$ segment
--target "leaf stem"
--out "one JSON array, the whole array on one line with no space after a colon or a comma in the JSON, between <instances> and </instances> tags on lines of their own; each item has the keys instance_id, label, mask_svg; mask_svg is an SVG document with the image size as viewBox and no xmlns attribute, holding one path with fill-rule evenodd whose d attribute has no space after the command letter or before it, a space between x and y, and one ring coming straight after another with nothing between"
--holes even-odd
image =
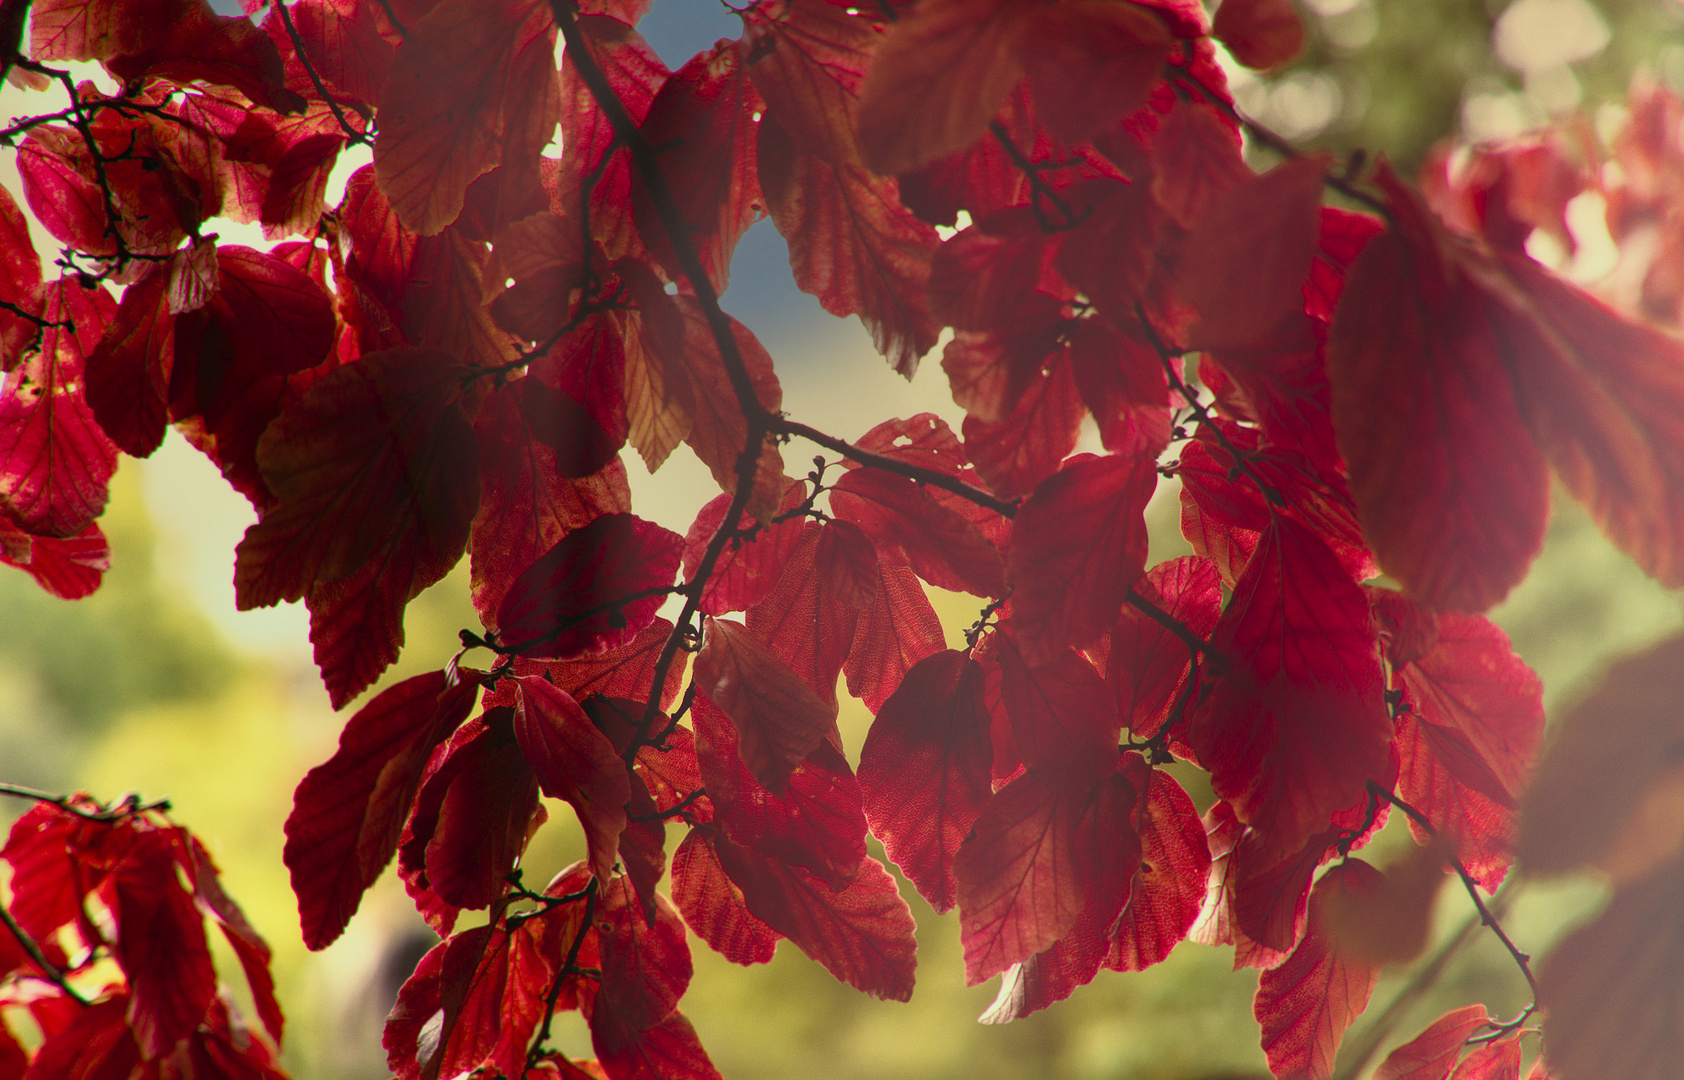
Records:
<instances>
[{"instance_id":1,"label":"leaf stem","mask_svg":"<svg viewBox=\"0 0 1684 1080\"><path fill-rule=\"evenodd\" d=\"M0 905L0 918L24 951L40 969L46 979L58 987L62 992L82 1006L87 1006L92 1003L73 987L69 983L64 973L49 961L40 947L22 928L5 905Z\"/></svg>"},{"instance_id":2,"label":"leaf stem","mask_svg":"<svg viewBox=\"0 0 1684 1080\"><path fill-rule=\"evenodd\" d=\"M806 425L781 416L772 416L769 430L776 434L802 437L843 455L861 464L904 476L926 485L943 489L1008 518L1015 517L1017 503L1004 501L982 489L945 473L915 465L866 450Z\"/></svg>"}]
</instances>

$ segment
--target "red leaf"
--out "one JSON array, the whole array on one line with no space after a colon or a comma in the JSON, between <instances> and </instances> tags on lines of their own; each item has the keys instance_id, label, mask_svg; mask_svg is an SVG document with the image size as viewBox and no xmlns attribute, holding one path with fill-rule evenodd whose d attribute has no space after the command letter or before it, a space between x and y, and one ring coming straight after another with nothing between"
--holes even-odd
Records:
<instances>
[{"instance_id":1,"label":"red leaf","mask_svg":"<svg viewBox=\"0 0 1684 1080\"><path fill-rule=\"evenodd\" d=\"M974 985L1046 948L1067 933L1085 911L1108 926L1127 899L1130 875L1139 862L1139 839L1128 820L1137 793L1121 773L1110 773L1089 787L1054 786L1035 772L1025 772L1001 788L983 806L971 833L960 847L954 863L965 948L967 984Z\"/></svg>"},{"instance_id":2,"label":"red leaf","mask_svg":"<svg viewBox=\"0 0 1684 1080\"><path fill-rule=\"evenodd\" d=\"M312 67L325 82L355 99L371 105L377 103L395 54L395 48L382 33L382 22L378 6L357 5L350 13L341 12L333 4L297 4L290 12Z\"/></svg>"},{"instance_id":3,"label":"red leaf","mask_svg":"<svg viewBox=\"0 0 1684 1080\"><path fill-rule=\"evenodd\" d=\"M190 873L193 894L200 907L218 922L246 977L256 1011L270 1037L279 1045L284 1027L284 1018L276 996L271 969L272 952L238 905L222 888L217 867L199 840L186 830L177 828L176 832L177 848L176 857Z\"/></svg>"},{"instance_id":4,"label":"red leaf","mask_svg":"<svg viewBox=\"0 0 1684 1080\"><path fill-rule=\"evenodd\" d=\"M1451 1010L1440 1016L1414 1039L1394 1049L1375 1071L1375 1080L1447 1080L1468 1038L1490 1022L1484 1005L1474 1004Z\"/></svg>"},{"instance_id":5,"label":"red leaf","mask_svg":"<svg viewBox=\"0 0 1684 1080\"><path fill-rule=\"evenodd\" d=\"M288 375L317 366L331 354L338 332L331 300L322 286L305 273L273 255L238 246L222 246L215 249L220 283L212 300L214 316L223 321L235 343L235 352L254 375Z\"/></svg>"},{"instance_id":6,"label":"red leaf","mask_svg":"<svg viewBox=\"0 0 1684 1080\"><path fill-rule=\"evenodd\" d=\"M756 528L754 519L746 513L739 518L737 529L750 535L726 544L704 589L699 608L708 615L721 615L751 607L772 590L793 552L801 544L805 526L803 519L797 517ZM686 535L682 569L686 582L693 581L706 548L721 527L733 496L723 493L704 505ZM800 505L806 494L805 484L790 483L778 508L780 515Z\"/></svg>"},{"instance_id":7,"label":"red leaf","mask_svg":"<svg viewBox=\"0 0 1684 1080\"><path fill-rule=\"evenodd\" d=\"M143 835L111 879L109 898L118 929L112 952L128 979L131 995L127 1016L142 1054L149 1059L167 1055L197 1027L216 995L216 977L200 912L182 885L168 834L158 830Z\"/></svg>"},{"instance_id":8,"label":"red leaf","mask_svg":"<svg viewBox=\"0 0 1684 1080\"><path fill-rule=\"evenodd\" d=\"M565 661L534 662L518 657L513 664L515 673L521 675L543 673L548 680L582 702L594 695L623 698L650 695L655 665L673 627L665 619L657 618L630 642L598 654ZM659 708L670 709L682 688L686 654L681 651L669 669L665 686L661 688ZM496 690L487 695L487 704L515 704L512 687L504 699Z\"/></svg>"},{"instance_id":9,"label":"red leaf","mask_svg":"<svg viewBox=\"0 0 1684 1080\"><path fill-rule=\"evenodd\" d=\"M1188 739L1211 774L1216 794L1232 803L1241 820L1258 830L1271 854L1290 853L1326 826L1334 814L1364 797L1366 781L1386 776L1392 729L1382 704L1383 685L1374 627L1361 588L1350 581L1324 542L1289 518L1277 517L1270 523L1210 638L1215 653L1229 658L1208 698L1192 719Z\"/></svg>"},{"instance_id":10,"label":"red leaf","mask_svg":"<svg viewBox=\"0 0 1684 1080\"><path fill-rule=\"evenodd\" d=\"M678 309L683 318L683 360L694 394L692 422L685 438L725 492L735 492L737 485L737 462L744 449L748 423L708 321L697 302L688 297L678 297ZM769 413L780 412L783 394L769 355L748 328L726 315L740 360L747 372L758 403ZM770 517L787 485L776 440L768 437L763 443L748 512L758 518Z\"/></svg>"},{"instance_id":11,"label":"red leaf","mask_svg":"<svg viewBox=\"0 0 1684 1080\"><path fill-rule=\"evenodd\" d=\"M1037 487L1015 516L1007 578L1012 582L1012 622L1030 663L1047 663L1068 647L1088 645L1114 624L1131 588L1144 570L1148 544L1143 510L1159 479L1151 459L1084 456L1075 459Z\"/></svg>"},{"instance_id":12,"label":"red leaf","mask_svg":"<svg viewBox=\"0 0 1684 1080\"><path fill-rule=\"evenodd\" d=\"M572 532L605 515L630 513L631 497L624 465L616 457L594 474L568 480L562 454L536 432L524 414L524 397L509 394L511 387L486 399L475 421L479 457L481 498L471 531L470 547L472 600L485 625L495 625L499 609L518 576ZM538 384L531 375L518 385Z\"/></svg>"},{"instance_id":13,"label":"red leaf","mask_svg":"<svg viewBox=\"0 0 1684 1080\"><path fill-rule=\"evenodd\" d=\"M169 419L169 387L175 349L174 322L168 290L171 283L169 271L150 266L140 279L127 287L105 334L87 358L87 399L96 421L118 447L136 457L148 457L162 442Z\"/></svg>"},{"instance_id":14,"label":"red leaf","mask_svg":"<svg viewBox=\"0 0 1684 1080\"><path fill-rule=\"evenodd\" d=\"M1050 663L1032 668L1023 652L1022 635L1013 627L994 638L1001 675L1001 698L1010 722L1012 741L1021 760L1031 768L1042 767L1080 786L1112 771L1121 723L1113 699L1093 665L1068 648L1056 653Z\"/></svg>"},{"instance_id":15,"label":"red leaf","mask_svg":"<svg viewBox=\"0 0 1684 1080\"><path fill-rule=\"evenodd\" d=\"M1191 233L1178 261L1179 292L1200 314L1187 336L1189 346L1208 349L1258 349L1285 342L1309 343L1303 291L1317 240L1322 184L1328 161L1315 155L1287 163L1215 197Z\"/></svg>"},{"instance_id":16,"label":"red leaf","mask_svg":"<svg viewBox=\"0 0 1684 1080\"><path fill-rule=\"evenodd\" d=\"M860 698L875 714L915 664L926 657L942 650L947 642L940 622L917 577L909 569L880 562L875 563L879 578L875 604L859 619L844 669L849 692Z\"/></svg>"},{"instance_id":17,"label":"red leaf","mask_svg":"<svg viewBox=\"0 0 1684 1080\"><path fill-rule=\"evenodd\" d=\"M1164 723L1182 719L1169 713L1183 691L1192 660L1186 643L1164 626L1131 607L1124 607L1108 638L1104 667L1124 725L1138 738L1152 738ZM1221 583L1215 567L1209 560L1188 556L1158 564L1148 571L1137 587L1139 592L1200 638L1209 636L1221 611Z\"/></svg>"},{"instance_id":18,"label":"red leaf","mask_svg":"<svg viewBox=\"0 0 1684 1080\"><path fill-rule=\"evenodd\" d=\"M42 317L54 322L71 321L76 328L52 327L43 330L39 349L8 374L0 394L0 509L27 532L70 538L82 532L103 512L108 496L108 485L117 463L117 449L97 423L84 395L84 357L94 350L116 306L101 286L86 290L68 278L48 285Z\"/></svg>"},{"instance_id":19,"label":"red leaf","mask_svg":"<svg viewBox=\"0 0 1684 1080\"><path fill-rule=\"evenodd\" d=\"M997 494L1009 498L1027 494L1058 469L1059 463L1073 450L1085 410L1067 358L1057 358L1040 378L1034 379L1009 416L998 424L967 417L963 425L965 451L986 483Z\"/></svg>"},{"instance_id":20,"label":"red leaf","mask_svg":"<svg viewBox=\"0 0 1684 1080\"><path fill-rule=\"evenodd\" d=\"M545 996L554 977L555 960L539 942L536 922L515 930L501 924L473 928L442 942L427 953L400 991L382 1039L391 1069L404 1080L420 1080L459 1075L486 1065L507 1075L521 1074L530 1040L545 1011Z\"/></svg>"},{"instance_id":21,"label":"red leaf","mask_svg":"<svg viewBox=\"0 0 1684 1080\"><path fill-rule=\"evenodd\" d=\"M675 1012L658 1026L646 1032L639 1032L628 1042L602 1039L593 1013L592 1037L603 1072L611 1080L720 1080L720 1075L707 1056L689 1020L680 1012Z\"/></svg>"},{"instance_id":22,"label":"red leaf","mask_svg":"<svg viewBox=\"0 0 1684 1080\"><path fill-rule=\"evenodd\" d=\"M1304 50L1305 31L1300 17L1289 0L1225 0L1216 15L1211 33L1227 47L1237 61L1248 67L1261 70L1279 68L1295 58Z\"/></svg>"},{"instance_id":23,"label":"red leaf","mask_svg":"<svg viewBox=\"0 0 1684 1080\"><path fill-rule=\"evenodd\" d=\"M1520 1071L1522 1060L1521 1032L1472 1049L1457 1067L1451 1080L1520 1080Z\"/></svg>"},{"instance_id":24,"label":"red leaf","mask_svg":"<svg viewBox=\"0 0 1684 1080\"><path fill-rule=\"evenodd\" d=\"M167 34L170 20L180 16L186 5L177 0L42 0L38 7L33 4L29 55L40 61L85 60L104 60L116 56L138 54L150 49Z\"/></svg>"},{"instance_id":25,"label":"red leaf","mask_svg":"<svg viewBox=\"0 0 1684 1080\"><path fill-rule=\"evenodd\" d=\"M563 538L522 573L511 586L499 608L497 619L499 638L528 657L566 659L602 652L629 642L652 621L678 571L683 539L670 531L626 512L601 515Z\"/></svg>"},{"instance_id":26,"label":"red leaf","mask_svg":"<svg viewBox=\"0 0 1684 1080\"><path fill-rule=\"evenodd\" d=\"M1592 923L1577 928L1556 945L1538 970L1539 1000L1547 1015L1548 1043L1545 1056L1551 1076L1566 1080L1589 1080L1594 1077L1662 1078L1684 1052L1684 1031L1675 1020L1684 1004L1677 973L1684 960L1684 941L1677 898L1684 885L1684 862L1676 858L1652 874L1616 889L1612 900Z\"/></svg>"},{"instance_id":27,"label":"red leaf","mask_svg":"<svg viewBox=\"0 0 1684 1080\"><path fill-rule=\"evenodd\" d=\"M576 215L590 177L588 212L593 235L611 258L643 255L643 243L633 219L632 170L628 156L620 152L613 126L580 76L573 61L564 55L561 74L562 97L561 128L563 155L550 190L552 210ZM632 122L643 124L661 87L669 77L668 69L648 43L617 14L597 18L588 14L578 22L585 44Z\"/></svg>"},{"instance_id":28,"label":"red leaf","mask_svg":"<svg viewBox=\"0 0 1684 1080\"><path fill-rule=\"evenodd\" d=\"M633 1032L649 1031L674 1014L693 972L683 921L665 898L657 898L655 919L647 921L625 877L608 884L599 903L595 924L599 934L602 980L591 1007L593 1040L599 1053L613 1053L617 1048L604 1044L601 1012L611 1011L614 1027Z\"/></svg>"},{"instance_id":29,"label":"red leaf","mask_svg":"<svg viewBox=\"0 0 1684 1080\"><path fill-rule=\"evenodd\" d=\"M1366 1005L1378 975L1378 966L1347 959L1332 951L1324 933L1322 909L1331 895L1341 893L1359 895L1371 893L1379 887L1380 874L1361 860L1351 859L1329 870L1311 892L1309 924L1306 936L1281 965L1264 972L1259 979L1253 1010L1262 1027L1262 1043L1272 1074L1281 1079L1324 1080L1332 1075L1334 1057L1345 1030Z\"/></svg>"},{"instance_id":30,"label":"red leaf","mask_svg":"<svg viewBox=\"0 0 1684 1080\"><path fill-rule=\"evenodd\" d=\"M805 868L834 888L844 887L856 874L866 851L866 820L863 813L861 789L841 752L823 741L791 775L786 789L776 795L754 780L736 752L737 733L729 718L705 697L697 697L692 709L696 725L697 761L719 824L730 839L780 861Z\"/></svg>"},{"instance_id":31,"label":"red leaf","mask_svg":"<svg viewBox=\"0 0 1684 1080\"><path fill-rule=\"evenodd\" d=\"M0 299L26 312L39 314L43 298L40 260L29 234L28 224L10 191L0 187ZM24 349L36 339L39 328L32 322L8 310L0 312L0 370L8 370L16 363ZM37 12L35 18L38 26L42 16Z\"/></svg>"},{"instance_id":32,"label":"red leaf","mask_svg":"<svg viewBox=\"0 0 1684 1080\"><path fill-rule=\"evenodd\" d=\"M820 699L796 673L736 623L709 618L707 638L694 663L694 680L699 690L731 718L740 736L742 761L757 780L775 793L784 792L794 768L834 730L836 708Z\"/></svg>"},{"instance_id":33,"label":"red leaf","mask_svg":"<svg viewBox=\"0 0 1684 1080\"><path fill-rule=\"evenodd\" d=\"M399 848L400 868L415 886L429 890L454 908L485 908L505 892L507 876L524 846L533 817L541 812L538 780L525 761L511 721L512 710L496 709L459 728L449 741L434 751Z\"/></svg>"},{"instance_id":34,"label":"red leaf","mask_svg":"<svg viewBox=\"0 0 1684 1080\"><path fill-rule=\"evenodd\" d=\"M995 597L1003 591L1004 561L997 550L976 526L931 496L926 489L907 478L876 469L864 468L848 471L832 491L832 505L837 515L860 526L877 546L884 558L910 566L919 576L938 587Z\"/></svg>"},{"instance_id":35,"label":"red leaf","mask_svg":"<svg viewBox=\"0 0 1684 1080\"><path fill-rule=\"evenodd\" d=\"M257 105L288 113L303 111L304 100L285 88L285 68L277 48L267 35L243 15L222 16L214 13L208 4L189 3L179 8L163 38L144 52L112 57L105 62L110 73L126 85L152 76L184 84L199 82L235 89Z\"/></svg>"},{"instance_id":36,"label":"red leaf","mask_svg":"<svg viewBox=\"0 0 1684 1080\"><path fill-rule=\"evenodd\" d=\"M591 871L601 885L608 883L616 858L620 835L627 825L626 804L631 797L631 787L625 765L606 736L592 722L571 695L538 676L518 679L519 695L514 718L514 734L545 795L567 801L574 807L585 833Z\"/></svg>"},{"instance_id":37,"label":"red leaf","mask_svg":"<svg viewBox=\"0 0 1684 1080\"><path fill-rule=\"evenodd\" d=\"M909 907L899 894L894 880L876 859L864 858L858 874L842 889L837 891L809 872L762 855L717 836L712 840L722 866L743 892L749 910L777 932L783 934L842 981L870 995L889 1000L907 1001L912 994L916 951L915 927Z\"/></svg>"},{"instance_id":38,"label":"red leaf","mask_svg":"<svg viewBox=\"0 0 1684 1080\"><path fill-rule=\"evenodd\" d=\"M8 521L0 518L0 562L26 570L48 593L66 600L80 599L92 594L100 586L104 572L110 568L110 546L97 523L91 524L82 533L70 538L35 537L22 532Z\"/></svg>"},{"instance_id":39,"label":"red leaf","mask_svg":"<svg viewBox=\"0 0 1684 1080\"><path fill-rule=\"evenodd\" d=\"M1137 803L1141 861L1132 882L1127 903L1118 920L1104 965L1111 970L1138 971L1163 961L1188 932L1198 917L1205 894L1211 859L1204 827L1189 796L1167 771L1146 768L1139 754L1125 754L1123 772L1143 795Z\"/></svg>"},{"instance_id":40,"label":"red leaf","mask_svg":"<svg viewBox=\"0 0 1684 1080\"><path fill-rule=\"evenodd\" d=\"M511 150L526 149L525 127L551 131L560 106L553 60L555 26L547 7L525 0L508 0L489 6L468 0L442 0L408 30L394 57L381 102L381 121L375 145L375 169L381 187L406 226L427 237L438 233L458 218L469 183L504 161Z\"/></svg>"},{"instance_id":41,"label":"red leaf","mask_svg":"<svg viewBox=\"0 0 1684 1080\"><path fill-rule=\"evenodd\" d=\"M1334 423L1364 532L1385 570L1414 598L1437 608L1479 612L1499 600L1518 582L1541 545L1549 506L1545 463L1522 419L1504 363L1501 341L1481 308L1481 292L1447 236L1415 198L1394 181L1388 184L1396 225L1367 244L1351 271L1329 335L1327 361L1333 388Z\"/></svg>"},{"instance_id":42,"label":"red leaf","mask_svg":"<svg viewBox=\"0 0 1684 1080\"><path fill-rule=\"evenodd\" d=\"M992 791L989 716L982 699L982 669L964 653L946 649L919 661L881 708L861 750L859 778L865 814L886 853L937 911L949 911L957 901L953 859Z\"/></svg>"},{"instance_id":43,"label":"red leaf","mask_svg":"<svg viewBox=\"0 0 1684 1080\"><path fill-rule=\"evenodd\" d=\"M1428 818L1436 828L1455 839L1457 856L1476 881L1492 891L1501 883L1512 861L1516 837L1515 812L1461 782L1439 758L1436 746L1423 735L1425 724L1413 716L1399 717L1396 740L1400 763L1396 791L1399 796ZM1411 831L1421 841L1428 835L1411 821Z\"/></svg>"},{"instance_id":44,"label":"red leaf","mask_svg":"<svg viewBox=\"0 0 1684 1080\"><path fill-rule=\"evenodd\" d=\"M782 566L782 574L769 594L746 612L745 622L751 634L789 667L828 705L836 705L836 681L849 653L859 616L874 607L880 578L877 558L871 542L849 521L807 525L804 538Z\"/></svg>"},{"instance_id":45,"label":"red leaf","mask_svg":"<svg viewBox=\"0 0 1684 1080\"><path fill-rule=\"evenodd\" d=\"M749 911L742 892L725 872L712 845L710 832L692 829L674 853L672 868L672 895L689 928L729 961L745 966L769 962L773 956L777 940L782 936Z\"/></svg>"},{"instance_id":46,"label":"red leaf","mask_svg":"<svg viewBox=\"0 0 1684 1080\"><path fill-rule=\"evenodd\" d=\"M1038 7L1031 19L1029 32L1018 41L1019 54L1033 91L1036 109L1054 136L1075 144L1145 104L1149 91L1159 80L1173 42L1164 21L1139 6L1096 0L1076 0L1053 7Z\"/></svg>"},{"instance_id":47,"label":"red leaf","mask_svg":"<svg viewBox=\"0 0 1684 1080\"><path fill-rule=\"evenodd\" d=\"M1023 74L1015 47L1021 34L1034 32L1026 26L1034 8L1020 0L994 0L980 4L957 0L940 0L918 4L907 17L895 22L876 53L860 93L858 123L860 152L865 163L880 176L904 173L964 147L977 140Z\"/></svg>"},{"instance_id":48,"label":"red leaf","mask_svg":"<svg viewBox=\"0 0 1684 1080\"><path fill-rule=\"evenodd\" d=\"M639 128L651 145L663 148L661 169L692 242L716 292L726 289L731 254L745 230L767 214L760 190L756 159L758 117L765 104L740 67L736 43L723 41L696 55L662 84ZM673 280L680 278L678 261L647 189L634 173L631 192L633 213L641 236Z\"/></svg>"},{"instance_id":49,"label":"red leaf","mask_svg":"<svg viewBox=\"0 0 1684 1080\"><path fill-rule=\"evenodd\" d=\"M119 993L76 1012L65 1026L49 1036L38 1050L27 1075L47 1080L124 1080L139 1071L141 1060L140 1051L125 1015L130 1003L127 993Z\"/></svg>"},{"instance_id":50,"label":"red leaf","mask_svg":"<svg viewBox=\"0 0 1684 1080\"><path fill-rule=\"evenodd\" d=\"M1512 380L1521 415L1566 487L1584 503L1603 530L1647 572L1673 588L1684 583L1684 430L1677 424L1678 409L1684 406L1684 342L1654 327L1631 321L1522 256L1502 255L1497 267L1504 279L1488 285L1490 319L1501 340L1503 365Z\"/></svg>"}]
</instances>

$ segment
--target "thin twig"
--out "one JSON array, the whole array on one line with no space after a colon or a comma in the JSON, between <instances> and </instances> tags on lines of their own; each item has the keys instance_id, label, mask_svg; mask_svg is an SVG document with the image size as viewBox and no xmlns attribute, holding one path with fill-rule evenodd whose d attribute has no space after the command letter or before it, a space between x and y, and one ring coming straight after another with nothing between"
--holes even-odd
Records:
<instances>
[{"instance_id":1,"label":"thin twig","mask_svg":"<svg viewBox=\"0 0 1684 1080\"><path fill-rule=\"evenodd\" d=\"M1509 953L1527 982L1533 1000L1515 1019L1495 1026L1500 1029L1512 1029L1523 1024L1536 1008L1537 996L1537 984L1530 967L1530 955L1520 950L1503 929L1497 917L1480 897L1477 883L1460 859L1452 857L1448 860L1458 874L1478 913L1481 923L1489 928ZM1371 779L1367 785L1370 794L1386 801L1405 813L1430 836L1437 837L1439 832L1421 812Z\"/></svg>"},{"instance_id":2,"label":"thin twig","mask_svg":"<svg viewBox=\"0 0 1684 1080\"><path fill-rule=\"evenodd\" d=\"M0 918L29 957L40 969L44 977L80 1005L87 1006L91 1002L69 984L64 973L49 961L37 943L20 926L13 915L4 905L0 905Z\"/></svg>"},{"instance_id":3,"label":"thin twig","mask_svg":"<svg viewBox=\"0 0 1684 1080\"><path fill-rule=\"evenodd\" d=\"M915 465L869 451L785 417L774 416L770 426L772 433L802 437L841 454L861 464L901 475L926 485L943 489L1008 518L1015 516L1017 503L1004 501L982 489L945 473Z\"/></svg>"},{"instance_id":4,"label":"thin twig","mask_svg":"<svg viewBox=\"0 0 1684 1080\"><path fill-rule=\"evenodd\" d=\"M90 822L108 823L149 811L168 811L172 804L166 799L144 804L138 796L130 794L112 805L101 805L95 810L84 809L75 799L8 782L0 782L0 796L7 796L50 804L65 812Z\"/></svg>"},{"instance_id":5,"label":"thin twig","mask_svg":"<svg viewBox=\"0 0 1684 1080\"><path fill-rule=\"evenodd\" d=\"M1062 196L1042 179L1040 174L1051 166L1031 161L1014 142L1004 125L996 120L990 122L989 129L1012 161L1028 180L1031 186L1032 207L1043 230L1050 233L1071 230L1083 222L1091 212L1091 208L1078 214ZM1042 198L1051 204L1062 219L1062 223L1050 221L1043 213L1040 204Z\"/></svg>"},{"instance_id":6,"label":"thin twig","mask_svg":"<svg viewBox=\"0 0 1684 1080\"><path fill-rule=\"evenodd\" d=\"M1202 654L1208 659L1221 665L1222 657L1205 640L1201 638L1182 622L1131 587L1125 599L1128 604L1179 638L1195 655Z\"/></svg>"},{"instance_id":7,"label":"thin twig","mask_svg":"<svg viewBox=\"0 0 1684 1080\"><path fill-rule=\"evenodd\" d=\"M579 973L577 962L586 934L592 929L597 895L597 883L594 876L586 887L584 912L562 967L558 970L546 999L544 1015L540 1030L529 1051L527 1062L528 1069L534 1068L542 1055L550 1037L556 1005L565 979Z\"/></svg>"}]
</instances>

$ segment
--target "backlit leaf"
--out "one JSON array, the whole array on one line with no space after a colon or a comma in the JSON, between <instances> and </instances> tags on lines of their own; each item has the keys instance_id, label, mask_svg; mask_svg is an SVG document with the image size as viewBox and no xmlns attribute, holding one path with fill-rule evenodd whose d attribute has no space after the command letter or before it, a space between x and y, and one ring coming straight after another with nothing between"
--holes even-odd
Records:
<instances>
[{"instance_id":1,"label":"backlit leaf","mask_svg":"<svg viewBox=\"0 0 1684 1080\"><path fill-rule=\"evenodd\" d=\"M775 793L783 792L794 769L834 729L836 706L824 702L790 668L737 623L710 618L706 640L694 663L696 686L729 716L739 732L742 760L754 777Z\"/></svg>"}]
</instances>

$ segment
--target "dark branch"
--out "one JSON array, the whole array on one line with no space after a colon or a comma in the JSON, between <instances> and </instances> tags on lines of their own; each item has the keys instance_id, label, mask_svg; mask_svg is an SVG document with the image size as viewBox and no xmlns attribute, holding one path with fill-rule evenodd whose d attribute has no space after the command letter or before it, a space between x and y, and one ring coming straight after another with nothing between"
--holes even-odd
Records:
<instances>
[{"instance_id":1,"label":"dark branch","mask_svg":"<svg viewBox=\"0 0 1684 1080\"><path fill-rule=\"evenodd\" d=\"M857 447L841 439L828 435L809 426L780 416L773 416L769 428L774 433L801 437L841 454L861 464L905 476L920 483L952 492L978 505L1010 518L1015 515L1018 504L1002 500L982 489L944 473L914 465Z\"/></svg>"},{"instance_id":2,"label":"dark branch","mask_svg":"<svg viewBox=\"0 0 1684 1080\"><path fill-rule=\"evenodd\" d=\"M22 928L11 913L4 905L0 905L0 918L25 952L41 971L44 977L81 1006L88 1006L91 1002L70 985L63 972L49 961L37 943Z\"/></svg>"},{"instance_id":3,"label":"dark branch","mask_svg":"<svg viewBox=\"0 0 1684 1080\"><path fill-rule=\"evenodd\" d=\"M372 144L366 133L359 131L352 126L339 105L327 88L307 54L305 43L294 22L284 0L277 0L273 7L277 11L292 42L297 56L310 78L320 98L329 108L342 130L346 133L348 141L353 144Z\"/></svg>"}]
</instances>

